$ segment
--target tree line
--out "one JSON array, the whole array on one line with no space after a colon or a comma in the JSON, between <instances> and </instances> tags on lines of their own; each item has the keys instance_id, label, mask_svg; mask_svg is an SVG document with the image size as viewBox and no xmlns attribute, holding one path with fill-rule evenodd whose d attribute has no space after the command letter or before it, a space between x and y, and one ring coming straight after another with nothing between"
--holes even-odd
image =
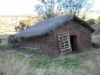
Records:
<instances>
[{"instance_id":1,"label":"tree line","mask_svg":"<svg viewBox=\"0 0 100 75\"><path fill-rule=\"evenodd\" d=\"M40 2L40 4L36 5L34 9L38 14L39 15L44 15L44 18L50 18L58 15L56 14L58 13L63 14L67 14L68 13L73 14L79 16L80 12L83 12L84 10L84 16L85 14L86 13L90 10L93 5L93 0L39 0Z\"/></svg>"}]
</instances>

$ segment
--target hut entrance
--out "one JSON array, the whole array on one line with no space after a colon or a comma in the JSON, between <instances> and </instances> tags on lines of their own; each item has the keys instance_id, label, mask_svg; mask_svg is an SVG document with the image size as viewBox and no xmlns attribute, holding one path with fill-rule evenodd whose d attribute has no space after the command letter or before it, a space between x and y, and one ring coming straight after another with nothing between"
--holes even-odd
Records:
<instances>
[{"instance_id":1,"label":"hut entrance","mask_svg":"<svg viewBox=\"0 0 100 75\"><path fill-rule=\"evenodd\" d=\"M73 36L70 36L70 40L73 53L74 52L76 52L78 48L77 47L77 37L75 35L71 35Z\"/></svg>"},{"instance_id":2,"label":"hut entrance","mask_svg":"<svg viewBox=\"0 0 100 75\"><path fill-rule=\"evenodd\" d=\"M71 45L70 42L70 37L69 33L58 33L58 35L59 47L62 55L63 55L72 51Z\"/></svg>"}]
</instances>

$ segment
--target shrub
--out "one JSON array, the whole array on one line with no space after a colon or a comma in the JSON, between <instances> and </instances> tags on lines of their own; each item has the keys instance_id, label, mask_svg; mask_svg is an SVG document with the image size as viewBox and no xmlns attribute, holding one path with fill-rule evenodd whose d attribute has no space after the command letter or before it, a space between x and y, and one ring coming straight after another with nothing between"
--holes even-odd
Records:
<instances>
[{"instance_id":1,"label":"shrub","mask_svg":"<svg viewBox=\"0 0 100 75\"><path fill-rule=\"evenodd\" d=\"M98 24L100 24L100 15L98 18Z\"/></svg>"},{"instance_id":2,"label":"shrub","mask_svg":"<svg viewBox=\"0 0 100 75\"><path fill-rule=\"evenodd\" d=\"M2 39L0 39L0 43L2 43Z\"/></svg>"},{"instance_id":3,"label":"shrub","mask_svg":"<svg viewBox=\"0 0 100 75\"><path fill-rule=\"evenodd\" d=\"M100 44L95 42L92 42L92 47L96 48L100 48Z\"/></svg>"},{"instance_id":4,"label":"shrub","mask_svg":"<svg viewBox=\"0 0 100 75\"><path fill-rule=\"evenodd\" d=\"M14 37L14 35L10 35L8 39L8 46L12 48L17 48L19 44L19 40Z\"/></svg>"},{"instance_id":5,"label":"shrub","mask_svg":"<svg viewBox=\"0 0 100 75\"><path fill-rule=\"evenodd\" d=\"M91 25L95 24L95 20L94 19L90 19L86 21L88 22L87 23Z\"/></svg>"}]
</instances>

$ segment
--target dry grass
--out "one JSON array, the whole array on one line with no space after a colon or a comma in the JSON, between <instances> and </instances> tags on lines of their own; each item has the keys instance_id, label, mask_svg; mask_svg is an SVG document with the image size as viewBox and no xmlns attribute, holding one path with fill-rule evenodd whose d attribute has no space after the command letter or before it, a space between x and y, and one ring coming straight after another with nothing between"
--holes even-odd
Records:
<instances>
[{"instance_id":1,"label":"dry grass","mask_svg":"<svg viewBox=\"0 0 100 75\"><path fill-rule=\"evenodd\" d=\"M7 74L8 75L30 75L27 73L30 73L32 68L31 67L29 63L29 59L22 57L17 55L12 52L8 51L4 51L6 52L0 52L0 72L3 72Z\"/></svg>"},{"instance_id":2,"label":"dry grass","mask_svg":"<svg viewBox=\"0 0 100 75\"><path fill-rule=\"evenodd\" d=\"M15 52L8 51L0 52L0 72L3 72L7 74L8 75L100 75L100 70L99 72L100 66L100 50L98 49L96 50L94 50L85 52L78 54L70 55L62 57L55 58L52 60L55 60L51 63L47 63L50 65L46 68L42 67L34 67L30 62L30 61L37 62L32 60L35 58L26 58L22 56L20 56L14 53ZM67 68L66 64L63 65L63 64L56 65L59 63L66 62L64 61L68 59L70 59L72 60L68 62L68 61L65 63L70 63L68 64L72 67L68 68ZM77 66L79 67L74 67L72 66L77 65L71 62L72 61L74 62L79 61L77 59L81 60L81 63ZM47 65L46 63L45 65ZM41 59L42 61L42 58ZM51 58L50 59L51 61ZM63 67L64 66L66 67Z\"/></svg>"},{"instance_id":3,"label":"dry grass","mask_svg":"<svg viewBox=\"0 0 100 75\"><path fill-rule=\"evenodd\" d=\"M21 56L13 51L9 50L5 51L0 51L0 72L3 72L7 74L5 75L100 75L100 47L99 49L95 49L93 48L89 50L82 53L70 55L65 56L61 57L54 58L50 58L44 55L45 56L38 56L40 55L34 56L31 58ZM95 41L99 43L100 41L100 35L93 35L93 41Z\"/></svg>"}]
</instances>

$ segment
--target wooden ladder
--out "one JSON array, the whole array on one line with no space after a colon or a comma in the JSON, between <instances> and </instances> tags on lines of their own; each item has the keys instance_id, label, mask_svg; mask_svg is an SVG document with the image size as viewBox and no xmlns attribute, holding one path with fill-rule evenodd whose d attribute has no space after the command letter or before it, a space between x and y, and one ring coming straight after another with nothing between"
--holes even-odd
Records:
<instances>
[{"instance_id":1,"label":"wooden ladder","mask_svg":"<svg viewBox=\"0 0 100 75\"><path fill-rule=\"evenodd\" d=\"M64 55L72 51L70 40L70 36L69 33L65 32L67 33L58 33L58 37L60 52L61 50L61 55Z\"/></svg>"}]
</instances>

